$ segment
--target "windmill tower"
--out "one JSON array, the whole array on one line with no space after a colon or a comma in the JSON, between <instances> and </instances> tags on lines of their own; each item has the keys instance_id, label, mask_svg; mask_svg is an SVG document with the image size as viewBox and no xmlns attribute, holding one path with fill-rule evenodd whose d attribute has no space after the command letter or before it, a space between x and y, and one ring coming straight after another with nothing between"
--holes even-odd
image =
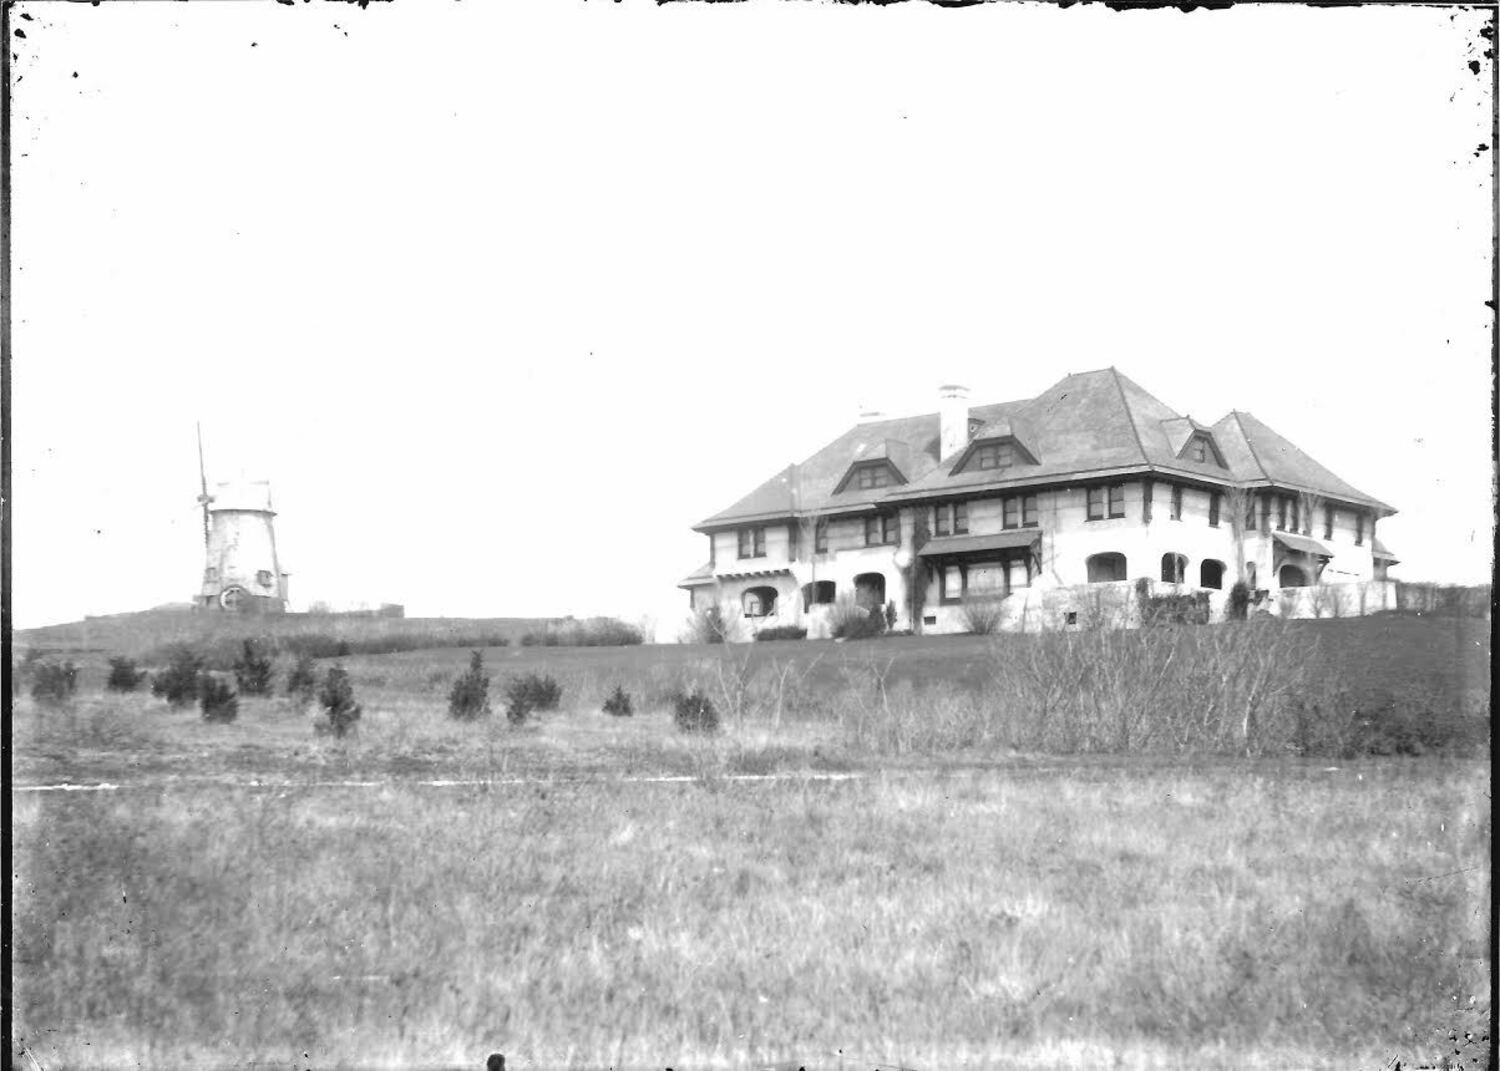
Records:
<instances>
[{"instance_id":1,"label":"windmill tower","mask_svg":"<svg viewBox=\"0 0 1500 1071\"><path fill-rule=\"evenodd\" d=\"M211 495L204 467L200 424L198 431L201 491L198 500L202 508L205 551L203 582L196 604L206 609L246 613L282 613L286 608L289 574L281 571L276 549L269 482L265 481L219 482Z\"/></svg>"}]
</instances>

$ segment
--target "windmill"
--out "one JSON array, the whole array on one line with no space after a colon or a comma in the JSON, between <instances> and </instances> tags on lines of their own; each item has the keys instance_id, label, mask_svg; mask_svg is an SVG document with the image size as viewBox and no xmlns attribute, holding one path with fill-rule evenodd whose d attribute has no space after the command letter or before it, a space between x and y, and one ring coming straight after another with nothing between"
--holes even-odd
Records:
<instances>
[{"instance_id":1,"label":"windmill","mask_svg":"<svg viewBox=\"0 0 1500 1071\"><path fill-rule=\"evenodd\" d=\"M289 574L281 571L277 554L269 482L260 481L221 482L215 485L215 493L210 493L204 463L200 423L197 431L200 468L200 493L197 500L202 509L205 555L203 582L196 604L206 609L245 613L282 613L286 608Z\"/></svg>"}]
</instances>

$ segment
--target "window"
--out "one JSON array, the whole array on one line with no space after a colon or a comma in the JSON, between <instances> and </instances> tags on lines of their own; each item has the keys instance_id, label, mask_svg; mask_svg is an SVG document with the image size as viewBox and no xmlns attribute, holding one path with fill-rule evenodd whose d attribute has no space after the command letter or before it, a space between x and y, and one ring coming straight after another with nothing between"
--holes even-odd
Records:
<instances>
[{"instance_id":1,"label":"window","mask_svg":"<svg viewBox=\"0 0 1500 1071\"><path fill-rule=\"evenodd\" d=\"M1183 490L1181 486L1174 485L1171 489L1170 508L1170 517L1174 520L1182 520L1183 495Z\"/></svg>"},{"instance_id":2,"label":"window","mask_svg":"<svg viewBox=\"0 0 1500 1071\"><path fill-rule=\"evenodd\" d=\"M983 444L977 447L969 463L965 467L983 470L1008 468L1015 464L1015 448L1011 443L1001 442Z\"/></svg>"},{"instance_id":3,"label":"window","mask_svg":"<svg viewBox=\"0 0 1500 1071\"><path fill-rule=\"evenodd\" d=\"M817 519L814 525L814 552L819 554L828 553L828 521L823 519Z\"/></svg>"},{"instance_id":4,"label":"window","mask_svg":"<svg viewBox=\"0 0 1500 1071\"><path fill-rule=\"evenodd\" d=\"M1187 562L1186 556L1175 553L1167 553L1162 556L1161 563L1161 580L1170 583L1183 583L1186 574Z\"/></svg>"},{"instance_id":5,"label":"window","mask_svg":"<svg viewBox=\"0 0 1500 1071\"><path fill-rule=\"evenodd\" d=\"M1324 518L1323 539L1332 539L1334 526L1334 511L1333 507L1329 506L1324 508Z\"/></svg>"},{"instance_id":6,"label":"window","mask_svg":"<svg viewBox=\"0 0 1500 1071\"><path fill-rule=\"evenodd\" d=\"M1208 460L1207 442L1201 438L1194 438L1189 447L1189 458L1193 461L1202 463Z\"/></svg>"},{"instance_id":7,"label":"window","mask_svg":"<svg viewBox=\"0 0 1500 1071\"><path fill-rule=\"evenodd\" d=\"M1007 497L1002 502L1002 521L1004 529L1014 529L1020 527L1036 527L1038 523L1038 500L1035 494Z\"/></svg>"},{"instance_id":8,"label":"window","mask_svg":"<svg viewBox=\"0 0 1500 1071\"><path fill-rule=\"evenodd\" d=\"M1271 529L1271 517L1272 507L1271 500L1272 496L1263 493L1260 497L1261 507L1261 525L1262 531L1268 533Z\"/></svg>"},{"instance_id":9,"label":"window","mask_svg":"<svg viewBox=\"0 0 1500 1071\"><path fill-rule=\"evenodd\" d=\"M855 472L857 489L866 490L889 486L891 482L890 469L883 464L862 466Z\"/></svg>"},{"instance_id":10,"label":"window","mask_svg":"<svg viewBox=\"0 0 1500 1071\"><path fill-rule=\"evenodd\" d=\"M1222 496L1220 492L1215 491L1210 493L1209 512L1208 522L1210 527L1219 527L1222 501Z\"/></svg>"},{"instance_id":11,"label":"window","mask_svg":"<svg viewBox=\"0 0 1500 1071\"><path fill-rule=\"evenodd\" d=\"M1296 498L1290 498L1289 502L1291 519L1290 528L1294 533L1301 531L1300 508L1300 501Z\"/></svg>"},{"instance_id":12,"label":"window","mask_svg":"<svg viewBox=\"0 0 1500 1071\"><path fill-rule=\"evenodd\" d=\"M742 559L756 557L764 557L766 553L765 546L765 527L755 527L738 529L738 557Z\"/></svg>"},{"instance_id":13,"label":"window","mask_svg":"<svg viewBox=\"0 0 1500 1071\"><path fill-rule=\"evenodd\" d=\"M1245 509L1244 526L1247 531L1253 531L1255 527L1255 508L1256 504L1254 494L1247 492L1245 498Z\"/></svg>"},{"instance_id":14,"label":"window","mask_svg":"<svg viewBox=\"0 0 1500 1071\"><path fill-rule=\"evenodd\" d=\"M1098 554L1089 557L1086 562L1088 583L1120 581L1127 579L1127 564L1124 554L1110 552Z\"/></svg>"},{"instance_id":15,"label":"window","mask_svg":"<svg viewBox=\"0 0 1500 1071\"><path fill-rule=\"evenodd\" d=\"M800 538L801 523L794 520L787 526L788 532L788 556L790 560L797 560Z\"/></svg>"},{"instance_id":16,"label":"window","mask_svg":"<svg viewBox=\"0 0 1500 1071\"><path fill-rule=\"evenodd\" d=\"M1106 502L1109 518L1124 518L1124 487L1121 483L1104 487L1090 487L1087 491L1087 520L1104 519Z\"/></svg>"},{"instance_id":17,"label":"window","mask_svg":"<svg viewBox=\"0 0 1500 1071\"><path fill-rule=\"evenodd\" d=\"M1364 539L1364 524L1365 518L1363 512L1355 512L1355 536L1354 541L1355 545L1363 545Z\"/></svg>"},{"instance_id":18,"label":"window","mask_svg":"<svg viewBox=\"0 0 1500 1071\"><path fill-rule=\"evenodd\" d=\"M1225 566L1223 562L1212 559L1204 559L1200 566L1200 586L1204 588L1222 589Z\"/></svg>"},{"instance_id":19,"label":"window","mask_svg":"<svg viewBox=\"0 0 1500 1071\"><path fill-rule=\"evenodd\" d=\"M961 600L964 592L963 585L963 569L957 565L949 565L944 567L940 576L940 599L945 602L953 602Z\"/></svg>"},{"instance_id":20,"label":"window","mask_svg":"<svg viewBox=\"0 0 1500 1071\"><path fill-rule=\"evenodd\" d=\"M257 582L260 586L270 588L273 584L273 579L271 571L267 570L258 570L256 576Z\"/></svg>"},{"instance_id":21,"label":"window","mask_svg":"<svg viewBox=\"0 0 1500 1071\"><path fill-rule=\"evenodd\" d=\"M1286 528L1287 516L1287 499L1283 496L1277 496L1276 501L1276 527L1278 531L1284 531Z\"/></svg>"},{"instance_id":22,"label":"window","mask_svg":"<svg viewBox=\"0 0 1500 1071\"><path fill-rule=\"evenodd\" d=\"M968 534L967 502L942 503L933 508L934 535L941 536Z\"/></svg>"},{"instance_id":23,"label":"window","mask_svg":"<svg viewBox=\"0 0 1500 1071\"><path fill-rule=\"evenodd\" d=\"M865 546L873 546L898 543L900 538L899 529L899 517L894 513L881 513L865 517Z\"/></svg>"}]
</instances>

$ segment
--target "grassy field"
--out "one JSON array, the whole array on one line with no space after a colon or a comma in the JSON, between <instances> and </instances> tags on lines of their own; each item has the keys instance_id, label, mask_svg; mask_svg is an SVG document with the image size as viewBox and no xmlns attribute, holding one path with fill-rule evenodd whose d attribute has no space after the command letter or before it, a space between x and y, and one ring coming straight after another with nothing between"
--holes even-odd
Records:
<instances>
[{"instance_id":1,"label":"grassy field","mask_svg":"<svg viewBox=\"0 0 1500 1071\"><path fill-rule=\"evenodd\" d=\"M315 737L311 713L289 699L243 699L236 723L214 726L143 694L103 695L104 654L84 658L78 698L57 710L19 699L12 724L14 1037L43 1066L481 1067L487 1051L506 1051L511 1068L598 1067L915 1067L1383 1067L1399 1056L1409 1067L1458 1048L1469 1068L1490 1015L1490 768L1482 756L1338 760L1224 756L1058 756L1016 748L1009 735L897 737L864 731L858 690L874 664L909 711L981 710L994 670L994 640L971 637L707 648L491 649L485 653L495 684L521 670L553 673L564 685L563 708L516 728L500 714L466 725L445 716L447 690L469 655L465 649L344 658L365 711L357 738ZM1316 657L1376 683L1435 673L1458 696L1488 695L1488 634L1483 623L1392 617L1293 626L1319 638ZM687 681L726 681L745 706L709 739L674 732L664 698ZM637 716L609 719L598 707L616 682L637 695ZM28 792L26 786L102 781L112 792Z\"/></svg>"}]
</instances>

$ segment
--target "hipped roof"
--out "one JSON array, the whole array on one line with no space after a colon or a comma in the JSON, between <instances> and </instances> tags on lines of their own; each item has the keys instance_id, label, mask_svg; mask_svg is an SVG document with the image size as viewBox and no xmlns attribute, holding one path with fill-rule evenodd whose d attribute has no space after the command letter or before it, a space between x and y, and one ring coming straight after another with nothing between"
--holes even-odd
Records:
<instances>
[{"instance_id":1,"label":"hipped roof","mask_svg":"<svg viewBox=\"0 0 1500 1071\"><path fill-rule=\"evenodd\" d=\"M799 514L857 512L912 499L1151 471L1218 484L1269 485L1310 492L1391 513L1391 507L1349 485L1249 413L1235 411L1208 427L1175 412L1113 367L1066 376L1036 398L971 407L969 417L980 424L974 439L1011 436L1040 462L998 469L949 472L957 457L939 458L939 417L937 413L867 422L850 429L801 463L791 466L695 527L702 530ZM905 486L859 490L852 484L841 493L833 493L852 463L882 457L892 459L907 479ZM1228 468L1177 456L1189 437L1199 430L1212 435Z\"/></svg>"}]
</instances>

